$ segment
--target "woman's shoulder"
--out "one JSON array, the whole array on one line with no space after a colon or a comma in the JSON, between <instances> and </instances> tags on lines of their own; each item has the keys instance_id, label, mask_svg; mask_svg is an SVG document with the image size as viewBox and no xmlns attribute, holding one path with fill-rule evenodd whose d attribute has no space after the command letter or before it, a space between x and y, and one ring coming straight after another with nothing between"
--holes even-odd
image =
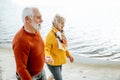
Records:
<instances>
[{"instance_id":1,"label":"woman's shoulder","mask_svg":"<svg viewBox=\"0 0 120 80\"><path fill-rule=\"evenodd\" d=\"M54 37L55 35L53 31L51 30L50 30L47 35L47 37Z\"/></svg>"}]
</instances>

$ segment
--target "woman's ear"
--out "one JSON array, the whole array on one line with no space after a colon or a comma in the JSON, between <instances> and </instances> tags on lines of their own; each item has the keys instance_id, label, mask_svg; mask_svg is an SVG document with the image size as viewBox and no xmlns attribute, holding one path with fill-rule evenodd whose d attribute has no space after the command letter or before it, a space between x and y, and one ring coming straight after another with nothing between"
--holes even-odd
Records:
<instances>
[{"instance_id":1,"label":"woman's ear","mask_svg":"<svg viewBox=\"0 0 120 80\"><path fill-rule=\"evenodd\" d=\"M54 22L52 22L52 25L55 26Z\"/></svg>"}]
</instances>

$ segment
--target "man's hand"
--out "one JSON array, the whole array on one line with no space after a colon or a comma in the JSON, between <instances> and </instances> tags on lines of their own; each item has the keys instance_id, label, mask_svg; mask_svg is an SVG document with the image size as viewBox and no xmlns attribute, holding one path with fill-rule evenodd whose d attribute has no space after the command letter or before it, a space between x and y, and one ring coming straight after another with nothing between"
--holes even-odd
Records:
<instances>
[{"instance_id":1,"label":"man's hand","mask_svg":"<svg viewBox=\"0 0 120 80\"><path fill-rule=\"evenodd\" d=\"M47 57L46 55L45 60L45 62L48 63L52 63L53 65L54 61L52 58L53 57Z\"/></svg>"}]
</instances>

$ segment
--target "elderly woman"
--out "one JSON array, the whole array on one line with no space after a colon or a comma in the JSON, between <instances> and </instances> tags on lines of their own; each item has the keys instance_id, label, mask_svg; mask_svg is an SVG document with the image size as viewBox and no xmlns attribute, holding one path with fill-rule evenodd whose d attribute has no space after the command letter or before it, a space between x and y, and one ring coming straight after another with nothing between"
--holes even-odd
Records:
<instances>
[{"instance_id":1,"label":"elderly woman","mask_svg":"<svg viewBox=\"0 0 120 80\"><path fill-rule=\"evenodd\" d=\"M65 64L66 62L66 58L68 57L72 63L74 60L67 48L67 42L66 38L64 34L63 28L64 28L65 19L59 15L56 15L54 18L53 22L52 22L53 24L52 28L48 34L46 38L45 45L45 53L46 57L52 58L54 62L55 63L47 63L47 65L52 74L52 76L48 78L48 80L52 80L53 77L55 80L62 80L62 73L61 75L62 68L62 64Z\"/></svg>"}]
</instances>

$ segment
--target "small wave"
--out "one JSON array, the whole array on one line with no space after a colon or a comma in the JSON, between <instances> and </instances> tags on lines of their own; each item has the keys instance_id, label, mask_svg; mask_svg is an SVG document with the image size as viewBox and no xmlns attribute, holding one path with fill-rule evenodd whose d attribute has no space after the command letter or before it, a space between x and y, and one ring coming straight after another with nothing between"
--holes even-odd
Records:
<instances>
[{"instance_id":1,"label":"small wave","mask_svg":"<svg viewBox=\"0 0 120 80\"><path fill-rule=\"evenodd\" d=\"M79 54L93 54L91 55L95 54L98 54L104 51L105 50L107 49L104 48L99 48L101 49L91 50L90 50L86 52L82 52Z\"/></svg>"},{"instance_id":2,"label":"small wave","mask_svg":"<svg viewBox=\"0 0 120 80\"><path fill-rule=\"evenodd\" d=\"M92 58L101 58L106 57L110 57L116 55L113 53L107 53L107 54L94 56L94 55L89 56Z\"/></svg>"},{"instance_id":3,"label":"small wave","mask_svg":"<svg viewBox=\"0 0 120 80\"><path fill-rule=\"evenodd\" d=\"M120 59L120 55L119 57L111 58L113 60L118 59L116 60Z\"/></svg>"},{"instance_id":4,"label":"small wave","mask_svg":"<svg viewBox=\"0 0 120 80\"><path fill-rule=\"evenodd\" d=\"M7 44L12 42L10 41L4 41L0 42L0 44Z\"/></svg>"},{"instance_id":5,"label":"small wave","mask_svg":"<svg viewBox=\"0 0 120 80\"><path fill-rule=\"evenodd\" d=\"M88 57L93 58L104 60L115 61L120 61L120 52L114 52L112 53L108 53L100 55L96 54L97 55L91 55Z\"/></svg>"}]
</instances>

